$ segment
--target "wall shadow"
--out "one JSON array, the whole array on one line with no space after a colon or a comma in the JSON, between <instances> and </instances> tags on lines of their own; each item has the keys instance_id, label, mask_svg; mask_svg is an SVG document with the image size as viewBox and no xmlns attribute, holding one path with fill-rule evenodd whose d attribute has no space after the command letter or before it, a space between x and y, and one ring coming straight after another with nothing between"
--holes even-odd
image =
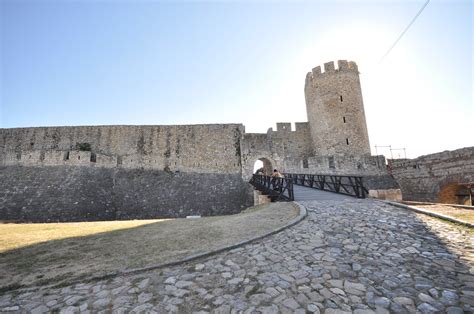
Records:
<instances>
[{"instance_id":1,"label":"wall shadow","mask_svg":"<svg viewBox=\"0 0 474 314\"><path fill-rule=\"evenodd\" d=\"M93 276L98 276L126 269L137 268L169 262L194 254L205 252L229 245L261 235L284 225L295 216L295 208L284 203L261 206L237 215L220 216L197 219L178 219L162 221L125 229L103 232L90 235L47 241L0 253L0 291L12 290L24 286L60 284ZM287 206L277 210L275 206Z\"/></svg>"},{"instance_id":2,"label":"wall shadow","mask_svg":"<svg viewBox=\"0 0 474 314\"><path fill-rule=\"evenodd\" d=\"M474 265L474 245L470 239L474 235L474 231L437 219L386 204L368 200L359 202L372 202L374 208L357 216L357 210L333 213L340 225L336 228L330 225L322 228L323 234L330 240L325 252L329 251L335 261L337 271L330 271L333 279L341 279L363 283L368 289L359 296L372 308L385 307L391 312L402 313L416 312L418 305L429 310L428 304L438 311L445 311L448 306L464 306L465 311L474 309L474 299L472 295L474 288L474 276L472 272ZM339 296L334 296L334 305L343 302ZM412 304L401 298L402 296L413 300ZM353 230L352 234L344 233L348 228ZM353 244L355 250L350 250Z\"/></svg>"}]
</instances>

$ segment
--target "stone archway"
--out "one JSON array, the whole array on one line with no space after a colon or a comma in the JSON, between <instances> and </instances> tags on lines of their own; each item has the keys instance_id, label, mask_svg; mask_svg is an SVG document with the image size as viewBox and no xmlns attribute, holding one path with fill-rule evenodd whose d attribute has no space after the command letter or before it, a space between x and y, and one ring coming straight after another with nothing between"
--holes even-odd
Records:
<instances>
[{"instance_id":1,"label":"stone archway","mask_svg":"<svg viewBox=\"0 0 474 314\"><path fill-rule=\"evenodd\" d=\"M437 195L437 202L442 203L451 204L472 205L472 200L470 197L470 192L466 186L462 184L455 182L451 182L441 187Z\"/></svg>"},{"instance_id":2,"label":"stone archway","mask_svg":"<svg viewBox=\"0 0 474 314\"><path fill-rule=\"evenodd\" d=\"M262 158L258 158L254 163L254 165L259 161L261 161L263 164L263 171L265 175L271 175L273 170L273 165L271 161L268 158L264 157L260 157Z\"/></svg>"},{"instance_id":3,"label":"stone archway","mask_svg":"<svg viewBox=\"0 0 474 314\"><path fill-rule=\"evenodd\" d=\"M256 162L260 160L263 164L265 174L271 175L274 168L278 168L279 164L272 157L268 157L271 155L263 153L251 154L247 155L242 158L242 177L245 181L249 181L254 173L254 167Z\"/></svg>"}]
</instances>

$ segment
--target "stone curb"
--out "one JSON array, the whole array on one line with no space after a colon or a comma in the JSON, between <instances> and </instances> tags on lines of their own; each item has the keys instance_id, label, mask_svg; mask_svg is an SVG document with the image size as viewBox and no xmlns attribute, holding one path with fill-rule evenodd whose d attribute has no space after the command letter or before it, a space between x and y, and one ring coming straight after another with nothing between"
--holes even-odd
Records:
<instances>
[{"instance_id":1,"label":"stone curb","mask_svg":"<svg viewBox=\"0 0 474 314\"><path fill-rule=\"evenodd\" d=\"M306 218L308 214L306 208L302 205L296 202L292 202L299 207L299 212L298 216L289 221L286 225L277 228L265 234L246 240L233 244L225 246L209 251L188 256L179 260L148 266L147 267L131 269L108 273L98 276L93 276L88 278L84 278L79 281L73 280L66 285L72 285L81 282L85 282L103 280L115 277L121 275L130 275L148 271L157 269L179 265L199 259L204 258L220 253L237 248L262 239L280 232L297 224ZM17 290L26 291L32 291L44 288L54 288L59 284L50 284L52 285L39 286L27 288L20 288Z\"/></svg>"},{"instance_id":2,"label":"stone curb","mask_svg":"<svg viewBox=\"0 0 474 314\"><path fill-rule=\"evenodd\" d=\"M474 210L474 206L465 205L453 204L436 203L428 202L407 201L406 201L401 202L405 205L446 205L452 207L467 209Z\"/></svg>"},{"instance_id":3,"label":"stone curb","mask_svg":"<svg viewBox=\"0 0 474 314\"><path fill-rule=\"evenodd\" d=\"M231 250L259 240L275 234L295 225L303 220L307 215L307 211L305 207L298 203L294 202L299 207L300 211L298 216L291 220L285 225L281 227L275 229L263 235L259 236L246 240L230 245L221 247L210 251L191 255L179 260L165 263L161 264L153 265L142 268L127 270L115 274L113 275L128 274L132 274L155 269L179 265L180 264L207 257L229 250Z\"/></svg>"},{"instance_id":4,"label":"stone curb","mask_svg":"<svg viewBox=\"0 0 474 314\"><path fill-rule=\"evenodd\" d=\"M420 213L428 215L433 217L438 218L463 225L472 228L474 228L474 224L468 222L462 221L452 217L437 213L432 212L424 209L413 206L410 206L403 204L391 201L383 200L378 200L380 201L397 207L414 211Z\"/></svg>"}]
</instances>

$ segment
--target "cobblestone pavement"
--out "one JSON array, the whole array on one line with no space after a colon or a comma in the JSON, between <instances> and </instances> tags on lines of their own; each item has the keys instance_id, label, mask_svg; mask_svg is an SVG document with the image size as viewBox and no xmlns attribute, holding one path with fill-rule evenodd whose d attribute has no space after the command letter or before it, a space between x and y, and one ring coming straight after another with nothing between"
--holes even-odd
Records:
<instances>
[{"instance_id":1,"label":"cobblestone pavement","mask_svg":"<svg viewBox=\"0 0 474 314\"><path fill-rule=\"evenodd\" d=\"M304 202L309 211L308 218L301 223L282 232L253 244L180 266L90 283L83 283L61 288L46 289L15 295L10 293L0 297L0 311L37 313L51 311L64 313L83 312L135 312L258 313L302 313L309 312L334 313L437 312L460 313L474 310L474 234L444 222L372 200L350 200L342 201Z\"/></svg>"}]
</instances>

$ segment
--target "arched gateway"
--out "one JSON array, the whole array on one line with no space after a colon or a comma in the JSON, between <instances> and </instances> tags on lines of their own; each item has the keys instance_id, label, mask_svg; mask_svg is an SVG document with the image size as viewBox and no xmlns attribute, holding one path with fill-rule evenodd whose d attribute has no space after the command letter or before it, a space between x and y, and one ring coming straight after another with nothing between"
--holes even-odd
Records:
<instances>
[{"instance_id":1,"label":"arched gateway","mask_svg":"<svg viewBox=\"0 0 474 314\"><path fill-rule=\"evenodd\" d=\"M266 175L271 175L272 173L273 167L272 163L269 159L265 157L262 157L255 161L253 170L254 174L258 169L263 168L263 173Z\"/></svg>"}]
</instances>

